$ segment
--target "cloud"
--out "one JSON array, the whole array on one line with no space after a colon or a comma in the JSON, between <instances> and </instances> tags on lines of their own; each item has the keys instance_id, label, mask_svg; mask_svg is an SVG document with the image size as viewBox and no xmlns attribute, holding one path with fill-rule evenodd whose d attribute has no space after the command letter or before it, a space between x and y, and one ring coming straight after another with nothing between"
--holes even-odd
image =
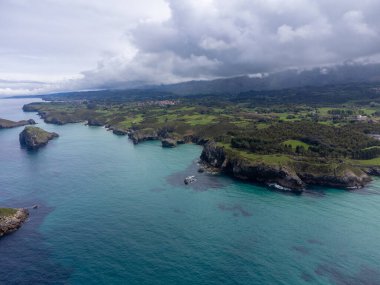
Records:
<instances>
[{"instance_id":1,"label":"cloud","mask_svg":"<svg viewBox=\"0 0 380 285\"><path fill-rule=\"evenodd\" d=\"M380 2L376 0L355 1L351 0L340 0L332 2L328 0L205 0L201 1L189 0L168 0L157 5L156 10L152 6L153 1L142 1L132 13L129 9L137 2L114 0L110 2L98 1L72 1L66 2L40 0L37 9L47 10L43 7L47 2L49 17L43 12L35 12L47 17L41 31L33 31L32 35L38 37L45 34L43 44L36 43L31 37L27 39L33 42L31 56L37 55L44 73L53 66L53 72L60 73L60 67L66 79L53 85L57 90L72 90L98 88L119 88L143 84L168 83L194 79L202 79L234 76L244 74L261 74L294 67L299 68L336 64L347 61L364 60L369 61L380 54L380 19L377 14L380 9ZM21 56L24 50L21 46L24 32L17 31L14 45L3 46L3 53L10 54L15 46L21 48L17 54ZM39 22L35 15L27 15L26 11L19 16L26 16L28 21ZM14 2L28 6L27 1L18 0ZM57 30L67 32L62 34L57 34ZM65 61L58 64L56 58ZM46 35L51 35L52 44L47 43L51 37ZM80 11L73 11L74 7ZM58 17L57 24L54 17ZM0 60L2 52L0 47Z\"/></svg>"},{"instance_id":2,"label":"cloud","mask_svg":"<svg viewBox=\"0 0 380 285\"><path fill-rule=\"evenodd\" d=\"M355 10L353 10L346 12L343 16L343 20L346 22L347 28L351 30L351 31L360 35L366 36L373 37L377 36L377 32L373 29L368 26L364 19L363 13L364 12Z\"/></svg>"},{"instance_id":3,"label":"cloud","mask_svg":"<svg viewBox=\"0 0 380 285\"><path fill-rule=\"evenodd\" d=\"M337 63L375 55L380 52L378 33L380 22L373 12L380 8L378 1L365 1L361 3L354 1L340 1L334 2L310 0L293 0L287 1L271 0L267 1L259 0L212 1L168 0L172 15L167 21L151 23L142 23L126 33L138 51L133 59L129 61L120 58L119 64L110 59L112 67L119 66L118 74L122 74L126 81L142 80L148 83L173 82L190 79L209 78L268 72L294 67L300 68ZM96 70L99 77L107 77L108 72L103 69ZM91 77L91 73L87 73L86 77ZM104 61L103 67L109 65Z\"/></svg>"},{"instance_id":4,"label":"cloud","mask_svg":"<svg viewBox=\"0 0 380 285\"><path fill-rule=\"evenodd\" d=\"M70 81L83 77L80 71L98 69L97 61L107 61L107 57L117 55L122 56L128 59L136 52L135 47L127 39L125 31L132 29L142 21L148 22L161 21L168 18L170 14L167 3L162 0L141 0L137 2L133 0L57 0L37 0L33 1L17 0L0 0L0 79L14 81L36 80L45 82L52 87L34 85L25 89L20 87L19 94L30 94L49 89L62 88ZM8 84L7 89L3 86L0 94L9 95L8 88L13 90L12 95L19 86L14 82Z\"/></svg>"}]
</instances>

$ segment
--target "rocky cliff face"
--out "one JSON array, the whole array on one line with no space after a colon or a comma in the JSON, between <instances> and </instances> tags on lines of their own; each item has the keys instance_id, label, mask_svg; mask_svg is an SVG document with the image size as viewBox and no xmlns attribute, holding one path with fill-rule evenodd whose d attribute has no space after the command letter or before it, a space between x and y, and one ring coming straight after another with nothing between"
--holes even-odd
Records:
<instances>
[{"instance_id":1,"label":"rocky cliff face","mask_svg":"<svg viewBox=\"0 0 380 285\"><path fill-rule=\"evenodd\" d=\"M4 119L1 119L0 117L0 129L7 128L11 128L23 126L28 125L33 125L37 123L32 119L19 121L17 122Z\"/></svg>"},{"instance_id":2,"label":"rocky cliff face","mask_svg":"<svg viewBox=\"0 0 380 285\"><path fill-rule=\"evenodd\" d=\"M202 152L200 157L202 161L207 163L207 164L217 168L224 168L226 164L227 160L225 152L223 148L218 146L215 143L211 142L206 144L205 144Z\"/></svg>"},{"instance_id":3,"label":"rocky cliff face","mask_svg":"<svg viewBox=\"0 0 380 285\"><path fill-rule=\"evenodd\" d=\"M237 178L255 182L278 185L280 189L286 190L288 189L294 192L302 192L306 185L319 185L343 188L350 189L362 187L371 180L369 176L361 170L357 168L353 168L345 165L340 166L337 171L317 173L312 171L303 165L283 165L269 164L261 162L250 161L246 159L237 157L230 157L223 147L218 146L212 142L205 144L201 156L201 160L205 163Z\"/></svg>"},{"instance_id":4,"label":"rocky cliff face","mask_svg":"<svg viewBox=\"0 0 380 285\"><path fill-rule=\"evenodd\" d=\"M116 135L120 136L124 136L128 134L129 132L124 130L118 129L111 126L112 127L107 128L110 130Z\"/></svg>"},{"instance_id":5,"label":"rocky cliff face","mask_svg":"<svg viewBox=\"0 0 380 285\"><path fill-rule=\"evenodd\" d=\"M316 175L312 173L298 173L299 177L306 183L309 184L320 185L338 188L354 189L358 189L363 187L371 181L371 178L365 173L359 169L353 171L347 168L342 173L338 174L333 173L329 174Z\"/></svg>"},{"instance_id":6,"label":"rocky cliff face","mask_svg":"<svg viewBox=\"0 0 380 285\"><path fill-rule=\"evenodd\" d=\"M29 149L37 149L45 145L51 140L59 136L57 134L53 132L48 132L42 129L41 128L28 126L21 132L19 136L19 140L21 145L24 146Z\"/></svg>"},{"instance_id":7,"label":"rocky cliff face","mask_svg":"<svg viewBox=\"0 0 380 285\"><path fill-rule=\"evenodd\" d=\"M27 209L16 209L16 211L13 215L0 216L0 237L4 235L12 232L15 231L20 228L27 218L29 214Z\"/></svg>"},{"instance_id":8,"label":"rocky cliff face","mask_svg":"<svg viewBox=\"0 0 380 285\"><path fill-rule=\"evenodd\" d=\"M91 119L93 118L89 119L88 118L87 125L90 126L103 126L105 125L105 121L97 119Z\"/></svg>"},{"instance_id":9,"label":"rocky cliff face","mask_svg":"<svg viewBox=\"0 0 380 285\"><path fill-rule=\"evenodd\" d=\"M186 143L194 143L199 145L203 145L205 144L210 140L201 137L199 136L193 135L183 136L183 141Z\"/></svg>"},{"instance_id":10,"label":"rocky cliff face","mask_svg":"<svg viewBox=\"0 0 380 285\"><path fill-rule=\"evenodd\" d=\"M363 167L363 171L368 175L375 176L380 176L380 167L373 166L371 167L372 166L364 168Z\"/></svg>"},{"instance_id":11,"label":"rocky cliff face","mask_svg":"<svg viewBox=\"0 0 380 285\"><path fill-rule=\"evenodd\" d=\"M159 136L157 132L153 129L144 129L142 130L138 130L132 131L128 133L129 138L133 141L134 144L137 144L144 141L153 140L158 140L159 138Z\"/></svg>"},{"instance_id":12,"label":"rocky cliff face","mask_svg":"<svg viewBox=\"0 0 380 285\"><path fill-rule=\"evenodd\" d=\"M226 165L227 172L232 174L236 177L241 179L250 181L264 183L270 185L272 184L280 186L280 189L285 190L289 190L295 192L302 192L305 187L304 183L292 169L288 167L279 165L270 165L263 163L257 163L248 161L243 159L233 158L235 159L230 159Z\"/></svg>"},{"instance_id":13,"label":"rocky cliff face","mask_svg":"<svg viewBox=\"0 0 380 285\"><path fill-rule=\"evenodd\" d=\"M249 181L270 184L276 184L285 190L289 190L295 192L302 192L305 186L301 179L290 169L285 167L279 166L267 165L263 163L257 163L249 161L245 159L233 158L228 157L223 147L219 147L213 142L205 143L201 156L201 160L207 164L219 169L225 173L237 178Z\"/></svg>"},{"instance_id":14,"label":"rocky cliff face","mask_svg":"<svg viewBox=\"0 0 380 285\"><path fill-rule=\"evenodd\" d=\"M167 139L162 139L161 144L162 142L162 147L167 148L173 148L177 146L177 141L173 139L165 138Z\"/></svg>"}]
</instances>

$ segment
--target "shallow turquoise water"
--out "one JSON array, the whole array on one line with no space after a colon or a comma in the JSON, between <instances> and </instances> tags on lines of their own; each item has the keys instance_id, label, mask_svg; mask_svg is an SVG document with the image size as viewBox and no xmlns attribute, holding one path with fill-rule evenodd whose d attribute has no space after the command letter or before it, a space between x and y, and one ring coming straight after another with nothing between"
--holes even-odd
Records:
<instances>
[{"instance_id":1,"label":"shallow turquoise water","mask_svg":"<svg viewBox=\"0 0 380 285\"><path fill-rule=\"evenodd\" d=\"M19 231L0 240L0 284L11 284L380 284L380 181L375 181L365 189L353 192L324 188L312 189L300 196L283 194L261 187L234 181L226 177L198 174L196 163L202 148L194 145L184 145L174 149L163 149L158 142L149 142L135 146L124 137L118 137L99 127L89 127L79 124L60 126L46 125L32 113L23 113L20 108L27 100L0 100L0 117L12 119L35 118L44 129L58 132L61 136L37 152L29 152L19 146L18 135L22 128L0 131L0 206L29 207L38 203L41 208L31 211L30 219ZM189 187L183 184L183 177L196 174L200 180Z\"/></svg>"}]
</instances>

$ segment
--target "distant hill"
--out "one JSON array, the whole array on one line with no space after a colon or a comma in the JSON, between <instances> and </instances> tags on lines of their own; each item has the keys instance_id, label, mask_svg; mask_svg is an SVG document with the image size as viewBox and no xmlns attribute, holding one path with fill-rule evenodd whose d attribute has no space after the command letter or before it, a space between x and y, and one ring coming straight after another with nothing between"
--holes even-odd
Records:
<instances>
[{"instance_id":1,"label":"distant hill","mask_svg":"<svg viewBox=\"0 0 380 285\"><path fill-rule=\"evenodd\" d=\"M225 96L234 95L239 95L239 97L253 96L257 96L258 92L265 92L264 98L267 96L272 97L281 96L281 92L287 94L293 89L297 89L297 93L301 90L311 90L320 87L328 87L329 92L338 90L355 88L357 86L380 83L380 64L345 64L331 67L323 67L300 71L294 69L273 73L260 77L243 76L230 78L225 78L213 80L191 81L174 84L133 87L133 88L101 90L59 93L33 96L50 100L64 100L68 99L75 100L119 101L127 101L153 99L174 98L180 96L190 96L221 95ZM13 96L20 98L29 96Z\"/></svg>"},{"instance_id":2,"label":"distant hill","mask_svg":"<svg viewBox=\"0 0 380 285\"><path fill-rule=\"evenodd\" d=\"M152 99L158 100L159 99L163 99L175 97L179 96L166 91L146 89L123 89L121 90L100 90L88 91L66 92L47 94L43 95L25 96L12 96L7 98L40 98L49 101L62 101L71 100L82 101L80 100L119 102L134 101Z\"/></svg>"},{"instance_id":3,"label":"distant hill","mask_svg":"<svg viewBox=\"0 0 380 285\"><path fill-rule=\"evenodd\" d=\"M266 90L275 90L292 88L310 86L316 86L335 85L351 83L367 83L380 82L380 64L346 64L332 67L314 68L315 69L301 71L295 70L289 70L270 74L260 78L245 76L212 80L208 81L192 81L175 84L152 87L153 89L170 92L178 95L201 94L209 94L222 93L237 94L242 92Z\"/></svg>"}]
</instances>

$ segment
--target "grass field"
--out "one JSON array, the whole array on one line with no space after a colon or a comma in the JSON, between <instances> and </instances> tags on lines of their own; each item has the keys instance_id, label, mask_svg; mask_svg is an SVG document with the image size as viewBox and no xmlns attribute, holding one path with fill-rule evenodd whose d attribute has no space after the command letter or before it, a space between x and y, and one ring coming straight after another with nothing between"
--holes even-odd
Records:
<instances>
[{"instance_id":1,"label":"grass field","mask_svg":"<svg viewBox=\"0 0 380 285\"><path fill-rule=\"evenodd\" d=\"M288 140L283 142L284 145L291 145L292 149L295 150L297 146L299 146L305 148L307 150L308 150L310 146L307 144L301 141L297 140Z\"/></svg>"},{"instance_id":2,"label":"grass field","mask_svg":"<svg viewBox=\"0 0 380 285\"><path fill-rule=\"evenodd\" d=\"M213 122L216 118L216 116L212 115L207 115L196 114L192 115L188 115L182 116L186 123L193 126L198 125L207 125Z\"/></svg>"},{"instance_id":3,"label":"grass field","mask_svg":"<svg viewBox=\"0 0 380 285\"><path fill-rule=\"evenodd\" d=\"M380 157L376 158L367 160L352 160L352 162L354 165L369 166L379 166L380 164Z\"/></svg>"},{"instance_id":4,"label":"grass field","mask_svg":"<svg viewBox=\"0 0 380 285\"><path fill-rule=\"evenodd\" d=\"M276 165L281 165L286 164L286 163L291 161L291 159L289 156L280 154L266 155L256 154L233 148L228 144L222 143L218 143L218 146L224 147L225 150L235 156L241 157L253 162L258 163L262 162L264 163Z\"/></svg>"},{"instance_id":5,"label":"grass field","mask_svg":"<svg viewBox=\"0 0 380 285\"><path fill-rule=\"evenodd\" d=\"M0 218L13 215L18 211L16 209L8 208L0 208Z\"/></svg>"},{"instance_id":6,"label":"grass field","mask_svg":"<svg viewBox=\"0 0 380 285\"><path fill-rule=\"evenodd\" d=\"M129 117L127 118L123 121L118 124L120 127L125 128L130 128L132 125L137 124L143 121L143 117L142 114L139 114L134 117Z\"/></svg>"}]
</instances>

